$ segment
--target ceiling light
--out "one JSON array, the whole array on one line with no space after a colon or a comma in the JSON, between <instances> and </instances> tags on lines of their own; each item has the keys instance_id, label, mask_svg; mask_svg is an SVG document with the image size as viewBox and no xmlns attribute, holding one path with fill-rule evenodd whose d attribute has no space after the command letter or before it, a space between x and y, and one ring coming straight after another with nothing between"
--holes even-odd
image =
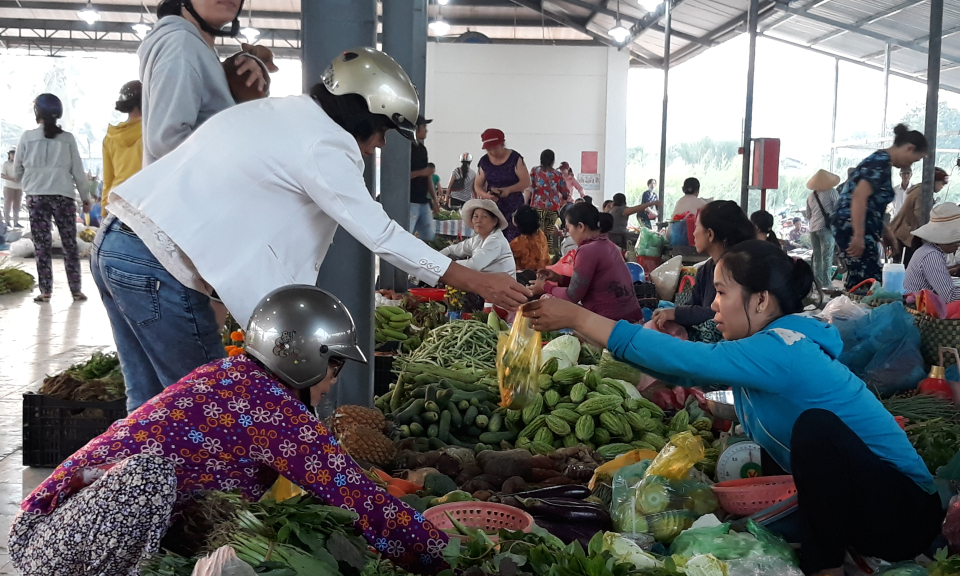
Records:
<instances>
[{"instance_id":1,"label":"ceiling light","mask_svg":"<svg viewBox=\"0 0 960 576\"><path fill-rule=\"evenodd\" d=\"M248 44L253 44L256 40L260 33L258 29L251 27L253 26L249 26L240 30L240 34L246 39Z\"/></svg>"},{"instance_id":2,"label":"ceiling light","mask_svg":"<svg viewBox=\"0 0 960 576\"><path fill-rule=\"evenodd\" d=\"M648 12L652 12L658 8L663 2L662 0L639 0L639 4L641 8Z\"/></svg>"},{"instance_id":3,"label":"ceiling light","mask_svg":"<svg viewBox=\"0 0 960 576\"><path fill-rule=\"evenodd\" d=\"M622 44L629 38L631 34L630 30L624 27L619 21L616 26L608 31L608 35L612 38L617 42Z\"/></svg>"},{"instance_id":4,"label":"ceiling light","mask_svg":"<svg viewBox=\"0 0 960 576\"><path fill-rule=\"evenodd\" d=\"M445 35L449 32L451 27L449 23L439 18L432 21L429 25L429 27L436 35L441 36Z\"/></svg>"},{"instance_id":5,"label":"ceiling light","mask_svg":"<svg viewBox=\"0 0 960 576\"><path fill-rule=\"evenodd\" d=\"M89 0L83 10L77 12L78 17L85 21L88 25L92 25L95 22L101 20L101 15L93 6L91 0Z\"/></svg>"},{"instance_id":6,"label":"ceiling light","mask_svg":"<svg viewBox=\"0 0 960 576\"><path fill-rule=\"evenodd\" d=\"M437 3L440 5L447 5L449 0L437 0Z\"/></svg>"}]
</instances>

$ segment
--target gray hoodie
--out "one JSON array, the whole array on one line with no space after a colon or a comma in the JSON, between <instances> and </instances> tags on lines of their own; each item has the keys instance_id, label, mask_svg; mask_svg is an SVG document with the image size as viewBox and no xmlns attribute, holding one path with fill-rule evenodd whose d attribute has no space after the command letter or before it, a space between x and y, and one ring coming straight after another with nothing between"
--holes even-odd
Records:
<instances>
[{"instance_id":1,"label":"gray hoodie","mask_svg":"<svg viewBox=\"0 0 960 576\"><path fill-rule=\"evenodd\" d=\"M235 104L223 69L216 53L205 41L196 26L179 16L163 17L144 40L138 52L140 60L140 75L143 86L142 99L143 127L143 165L146 167L173 150L189 137L196 128L213 115Z\"/></svg>"}]
</instances>

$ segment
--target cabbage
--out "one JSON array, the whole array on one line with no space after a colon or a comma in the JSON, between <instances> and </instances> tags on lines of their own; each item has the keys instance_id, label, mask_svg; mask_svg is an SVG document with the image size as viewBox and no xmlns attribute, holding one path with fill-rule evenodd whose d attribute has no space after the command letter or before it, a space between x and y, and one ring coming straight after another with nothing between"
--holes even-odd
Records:
<instances>
[{"instance_id":1,"label":"cabbage","mask_svg":"<svg viewBox=\"0 0 960 576\"><path fill-rule=\"evenodd\" d=\"M625 538L620 533L610 532L606 532L603 536L603 550L609 552L618 562L623 563L631 564L638 570L642 570L662 567L662 564L653 556L644 551L641 547L632 541Z\"/></svg>"},{"instance_id":2,"label":"cabbage","mask_svg":"<svg viewBox=\"0 0 960 576\"><path fill-rule=\"evenodd\" d=\"M541 361L544 365L549 359L554 357L558 359L558 369L562 369L572 367L578 363L581 349L580 341L574 336L570 335L563 335L549 342L542 348L541 355Z\"/></svg>"},{"instance_id":3,"label":"cabbage","mask_svg":"<svg viewBox=\"0 0 960 576\"><path fill-rule=\"evenodd\" d=\"M706 554L693 557L686 561L682 571L688 576L727 576L728 570L726 563L718 559L711 554Z\"/></svg>"}]
</instances>

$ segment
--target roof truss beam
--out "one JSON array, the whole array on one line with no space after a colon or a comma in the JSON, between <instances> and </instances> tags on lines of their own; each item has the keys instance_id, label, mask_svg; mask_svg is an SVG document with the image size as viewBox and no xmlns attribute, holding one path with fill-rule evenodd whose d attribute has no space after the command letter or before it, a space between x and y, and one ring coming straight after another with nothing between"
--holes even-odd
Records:
<instances>
[{"instance_id":1,"label":"roof truss beam","mask_svg":"<svg viewBox=\"0 0 960 576\"><path fill-rule=\"evenodd\" d=\"M857 28L877 22L883 19L894 15L914 6L921 4L927 0L907 0L901 3L875 14L854 22L851 26ZM808 45L815 45L841 35L848 32L848 30L841 29L823 35L810 41Z\"/></svg>"},{"instance_id":2,"label":"roof truss beam","mask_svg":"<svg viewBox=\"0 0 960 576\"><path fill-rule=\"evenodd\" d=\"M86 2L47 2L24 0L0 0L0 8L75 12L85 8ZM94 6L102 14L116 13L131 14L148 14L154 17L156 12L149 9L145 12L141 4L100 4L95 2ZM260 11L254 10L252 14L254 19L262 18L267 19L275 19L300 20L300 12L270 11ZM248 10L244 10L245 17Z\"/></svg>"},{"instance_id":3,"label":"roof truss beam","mask_svg":"<svg viewBox=\"0 0 960 576\"><path fill-rule=\"evenodd\" d=\"M778 7L779 10L823 24L871 38L895 46L910 49L923 54L927 54L927 47L921 44L922 40L909 40L891 37L863 28L856 28L851 24L844 23L830 18L788 7ZM942 60L945 60L951 63L960 63L960 58L956 58L948 55L941 55Z\"/></svg>"}]
</instances>

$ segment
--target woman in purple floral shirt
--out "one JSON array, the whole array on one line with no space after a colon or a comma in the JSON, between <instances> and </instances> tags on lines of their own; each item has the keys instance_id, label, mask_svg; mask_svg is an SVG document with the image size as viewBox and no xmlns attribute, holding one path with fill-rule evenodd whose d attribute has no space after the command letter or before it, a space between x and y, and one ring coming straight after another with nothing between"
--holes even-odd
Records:
<instances>
[{"instance_id":1,"label":"woman in purple floral shirt","mask_svg":"<svg viewBox=\"0 0 960 576\"><path fill-rule=\"evenodd\" d=\"M130 574L132 567L158 550L160 541L185 499L197 490L238 490L244 498L259 499L281 474L328 504L351 510L358 515L356 525L374 548L412 573L435 573L446 566L440 557L448 537L424 519L422 515L372 483L305 403L316 404L335 382L346 358L366 362L356 345L355 328L348 312L336 298L312 286L289 286L272 293L258 305L247 331L247 353L203 365L120 421L71 456L24 501L11 529L9 548L13 563L24 576L47 574ZM84 571L95 564L96 572Z\"/></svg>"}]
</instances>

